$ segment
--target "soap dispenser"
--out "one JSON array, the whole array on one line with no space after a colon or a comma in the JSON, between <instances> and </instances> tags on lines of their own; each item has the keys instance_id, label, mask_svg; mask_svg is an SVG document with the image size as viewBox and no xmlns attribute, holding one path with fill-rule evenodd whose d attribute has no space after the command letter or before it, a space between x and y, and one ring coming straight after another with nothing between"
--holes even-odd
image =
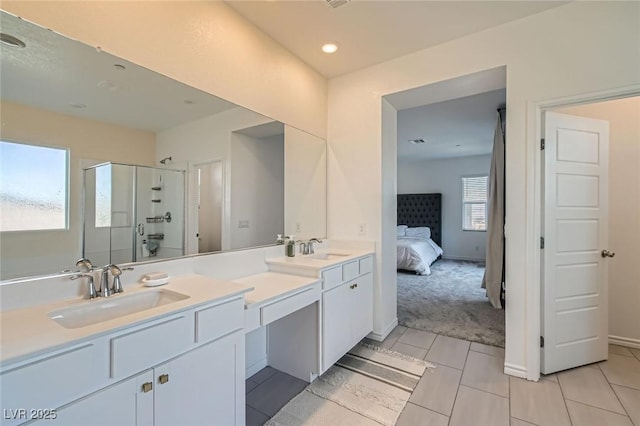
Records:
<instances>
[{"instance_id":1,"label":"soap dispenser","mask_svg":"<svg viewBox=\"0 0 640 426\"><path fill-rule=\"evenodd\" d=\"M295 257L295 237L296 236L292 235L284 238L287 238L286 249L286 256L289 257Z\"/></svg>"}]
</instances>

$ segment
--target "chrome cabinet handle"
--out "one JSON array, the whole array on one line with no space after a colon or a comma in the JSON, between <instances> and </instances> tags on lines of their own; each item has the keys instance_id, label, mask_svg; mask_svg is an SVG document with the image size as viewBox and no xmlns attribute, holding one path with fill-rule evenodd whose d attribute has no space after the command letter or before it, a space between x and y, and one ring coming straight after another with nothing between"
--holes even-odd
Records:
<instances>
[{"instance_id":1,"label":"chrome cabinet handle","mask_svg":"<svg viewBox=\"0 0 640 426\"><path fill-rule=\"evenodd\" d=\"M601 257L605 258L608 257L612 258L615 256L615 252L612 252L608 250L604 249L601 253Z\"/></svg>"}]
</instances>

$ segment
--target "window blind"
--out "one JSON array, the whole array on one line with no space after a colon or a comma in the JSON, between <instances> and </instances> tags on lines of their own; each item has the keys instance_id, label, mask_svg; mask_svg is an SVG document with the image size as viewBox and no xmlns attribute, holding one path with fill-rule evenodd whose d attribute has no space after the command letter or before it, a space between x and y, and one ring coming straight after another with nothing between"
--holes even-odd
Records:
<instances>
[{"instance_id":1,"label":"window blind","mask_svg":"<svg viewBox=\"0 0 640 426\"><path fill-rule=\"evenodd\" d=\"M479 176L475 177L462 177L463 195L462 199L463 211L463 230L485 231L487 220L487 192L488 176Z\"/></svg>"}]
</instances>

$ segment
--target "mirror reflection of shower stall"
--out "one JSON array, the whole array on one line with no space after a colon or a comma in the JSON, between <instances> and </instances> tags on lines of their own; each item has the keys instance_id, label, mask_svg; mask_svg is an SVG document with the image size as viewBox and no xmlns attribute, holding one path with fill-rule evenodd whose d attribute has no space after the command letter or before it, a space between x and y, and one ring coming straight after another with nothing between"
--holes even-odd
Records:
<instances>
[{"instance_id":1,"label":"mirror reflection of shower stall","mask_svg":"<svg viewBox=\"0 0 640 426\"><path fill-rule=\"evenodd\" d=\"M158 168L111 163L104 163L84 170L84 222L83 255L99 265L111 263L116 264L182 256L184 251L185 172Z\"/></svg>"}]
</instances>

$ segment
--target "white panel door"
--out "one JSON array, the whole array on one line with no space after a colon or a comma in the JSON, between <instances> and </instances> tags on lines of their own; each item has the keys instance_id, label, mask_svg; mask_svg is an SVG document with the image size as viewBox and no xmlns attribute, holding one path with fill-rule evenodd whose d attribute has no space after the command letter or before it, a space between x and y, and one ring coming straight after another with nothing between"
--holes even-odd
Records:
<instances>
[{"instance_id":1,"label":"white panel door","mask_svg":"<svg viewBox=\"0 0 640 426\"><path fill-rule=\"evenodd\" d=\"M604 121L548 112L545 116L544 187L543 235L545 240L543 253L542 324L544 343L541 359L541 372L547 374L606 359L608 351L608 327L607 260L606 253L608 241L608 147L609 123Z\"/></svg>"}]
</instances>

